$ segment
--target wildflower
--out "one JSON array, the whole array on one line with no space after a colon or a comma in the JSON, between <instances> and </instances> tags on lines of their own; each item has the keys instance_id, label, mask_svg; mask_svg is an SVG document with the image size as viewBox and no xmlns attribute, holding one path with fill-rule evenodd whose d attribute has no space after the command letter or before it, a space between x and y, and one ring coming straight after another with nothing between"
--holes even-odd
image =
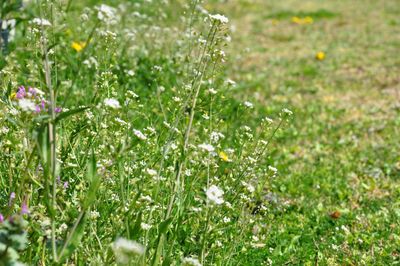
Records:
<instances>
[{"instance_id":1,"label":"wildflower","mask_svg":"<svg viewBox=\"0 0 400 266\"><path fill-rule=\"evenodd\" d=\"M98 7L97 8L98 13L97 15L98 19L105 22L113 22L113 20L115 17L115 9L107 5L103 4L102 4Z\"/></svg>"},{"instance_id":2,"label":"wildflower","mask_svg":"<svg viewBox=\"0 0 400 266\"><path fill-rule=\"evenodd\" d=\"M147 168L146 171L150 176L156 176L157 175L157 171L156 170Z\"/></svg>"},{"instance_id":3,"label":"wildflower","mask_svg":"<svg viewBox=\"0 0 400 266\"><path fill-rule=\"evenodd\" d=\"M142 140L146 140L147 138L141 131L134 129L133 132L135 135L137 137Z\"/></svg>"},{"instance_id":4,"label":"wildflower","mask_svg":"<svg viewBox=\"0 0 400 266\"><path fill-rule=\"evenodd\" d=\"M71 48L72 47L75 51L79 52L85 48L86 46L86 42L72 42Z\"/></svg>"},{"instance_id":5,"label":"wildflower","mask_svg":"<svg viewBox=\"0 0 400 266\"><path fill-rule=\"evenodd\" d=\"M197 146L201 149L209 152L213 152L215 149L212 145L208 144L204 144L204 143Z\"/></svg>"},{"instance_id":6,"label":"wildflower","mask_svg":"<svg viewBox=\"0 0 400 266\"><path fill-rule=\"evenodd\" d=\"M0 212L0 223L4 222L4 217Z\"/></svg>"},{"instance_id":7,"label":"wildflower","mask_svg":"<svg viewBox=\"0 0 400 266\"><path fill-rule=\"evenodd\" d=\"M245 101L244 104L246 107L251 109L252 107L253 109L253 104L251 102L247 101Z\"/></svg>"},{"instance_id":8,"label":"wildflower","mask_svg":"<svg viewBox=\"0 0 400 266\"><path fill-rule=\"evenodd\" d=\"M182 261L182 265L185 266L202 266L202 264L200 263L198 259L191 257L185 257Z\"/></svg>"},{"instance_id":9,"label":"wildflower","mask_svg":"<svg viewBox=\"0 0 400 266\"><path fill-rule=\"evenodd\" d=\"M312 24L313 22L313 18L309 16L307 16L303 19L305 25L306 24Z\"/></svg>"},{"instance_id":10,"label":"wildflower","mask_svg":"<svg viewBox=\"0 0 400 266\"><path fill-rule=\"evenodd\" d=\"M26 95L26 91L24 86L20 86L18 89L18 90L15 96L18 99L23 99Z\"/></svg>"},{"instance_id":11,"label":"wildflower","mask_svg":"<svg viewBox=\"0 0 400 266\"><path fill-rule=\"evenodd\" d=\"M219 153L219 157L224 161L226 162L230 162L230 160L228 156L224 151L220 151Z\"/></svg>"},{"instance_id":12,"label":"wildflower","mask_svg":"<svg viewBox=\"0 0 400 266\"><path fill-rule=\"evenodd\" d=\"M21 215L29 214L30 212L30 211L25 200L24 201L21 206Z\"/></svg>"},{"instance_id":13,"label":"wildflower","mask_svg":"<svg viewBox=\"0 0 400 266\"><path fill-rule=\"evenodd\" d=\"M295 16L296 17L292 17L292 22L299 25L310 24L314 23L313 22L313 18L309 16L307 16L303 18L302 18Z\"/></svg>"},{"instance_id":14,"label":"wildflower","mask_svg":"<svg viewBox=\"0 0 400 266\"><path fill-rule=\"evenodd\" d=\"M214 185L213 185L207 189L206 193L207 199L211 202L216 204L219 205L223 203L224 203L223 195L224 193L221 189Z\"/></svg>"},{"instance_id":15,"label":"wildflower","mask_svg":"<svg viewBox=\"0 0 400 266\"><path fill-rule=\"evenodd\" d=\"M277 173L278 169L277 171L277 168L270 166L268 166L268 169L273 172L276 173Z\"/></svg>"},{"instance_id":16,"label":"wildflower","mask_svg":"<svg viewBox=\"0 0 400 266\"><path fill-rule=\"evenodd\" d=\"M210 137L211 141L215 143L219 141L221 139L225 138L225 137L222 133L213 131L210 135Z\"/></svg>"},{"instance_id":17,"label":"wildflower","mask_svg":"<svg viewBox=\"0 0 400 266\"><path fill-rule=\"evenodd\" d=\"M282 108L282 112L290 116L291 115L294 113L290 110L286 108L284 108L283 110Z\"/></svg>"},{"instance_id":18,"label":"wildflower","mask_svg":"<svg viewBox=\"0 0 400 266\"><path fill-rule=\"evenodd\" d=\"M90 218L94 219L98 219L96 218L100 217L100 213L96 211L91 211L90 214Z\"/></svg>"},{"instance_id":19,"label":"wildflower","mask_svg":"<svg viewBox=\"0 0 400 266\"><path fill-rule=\"evenodd\" d=\"M317 53L315 57L317 60L321 61L325 59L325 53L321 51L317 52Z\"/></svg>"},{"instance_id":20,"label":"wildflower","mask_svg":"<svg viewBox=\"0 0 400 266\"><path fill-rule=\"evenodd\" d=\"M115 109L117 109L121 108L119 101L113 98L105 98L103 102L105 106Z\"/></svg>"},{"instance_id":21,"label":"wildflower","mask_svg":"<svg viewBox=\"0 0 400 266\"><path fill-rule=\"evenodd\" d=\"M214 95L218 93L217 92L214 88L210 88L208 91L209 93Z\"/></svg>"},{"instance_id":22,"label":"wildflower","mask_svg":"<svg viewBox=\"0 0 400 266\"><path fill-rule=\"evenodd\" d=\"M116 258L117 262L122 263L128 263L130 259L134 257L143 255L145 251L145 247L139 243L135 241L130 240L123 238L117 238L114 242L112 246L112 249Z\"/></svg>"},{"instance_id":23,"label":"wildflower","mask_svg":"<svg viewBox=\"0 0 400 266\"><path fill-rule=\"evenodd\" d=\"M15 192L11 192L9 199L9 206L11 206L13 202L13 200L14 200L16 196Z\"/></svg>"},{"instance_id":24,"label":"wildflower","mask_svg":"<svg viewBox=\"0 0 400 266\"><path fill-rule=\"evenodd\" d=\"M212 19L211 20L220 22L221 24L225 24L229 22L229 19L228 18L224 16L219 14L214 14L216 15L210 15L208 16Z\"/></svg>"},{"instance_id":25,"label":"wildflower","mask_svg":"<svg viewBox=\"0 0 400 266\"><path fill-rule=\"evenodd\" d=\"M148 224L145 223L141 223L141 228L144 230L150 230L152 226Z\"/></svg>"},{"instance_id":26,"label":"wildflower","mask_svg":"<svg viewBox=\"0 0 400 266\"><path fill-rule=\"evenodd\" d=\"M125 121L117 117L116 119L115 117L115 121L122 125L126 125L129 124Z\"/></svg>"},{"instance_id":27,"label":"wildflower","mask_svg":"<svg viewBox=\"0 0 400 266\"><path fill-rule=\"evenodd\" d=\"M51 26L51 24L48 20L41 18L35 18L30 22L37 25L38 26Z\"/></svg>"},{"instance_id":28,"label":"wildflower","mask_svg":"<svg viewBox=\"0 0 400 266\"><path fill-rule=\"evenodd\" d=\"M273 120L271 118L267 117L266 118L265 116L264 121L270 124L271 123L273 123Z\"/></svg>"},{"instance_id":29,"label":"wildflower","mask_svg":"<svg viewBox=\"0 0 400 266\"><path fill-rule=\"evenodd\" d=\"M229 79L226 81L228 85L232 86L236 85L236 82L230 79Z\"/></svg>"}]
</instances>

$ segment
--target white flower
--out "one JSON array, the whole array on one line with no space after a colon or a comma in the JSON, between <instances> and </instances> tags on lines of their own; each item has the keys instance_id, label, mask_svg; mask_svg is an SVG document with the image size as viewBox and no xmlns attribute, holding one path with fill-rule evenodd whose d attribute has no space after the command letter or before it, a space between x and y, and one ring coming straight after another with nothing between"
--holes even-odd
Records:
<instances>
[{"instance_id":1,"label":"white flower","mask_svg":"<svg viewBox=\"0 0 400 266\"><path fill-rule=\"evenodd\" d=\"M157 171L156 170L147 168L146 171L150 176L156 176L157 175Z\"/></svg>"},{"instance_id":2,"label":"white flower","mask_svg":"<svg viewBox=\"0 0 400 266\"><path fill-rule=\"evenodd\" d=\"M204 143L197 146L201 149L209 152L213 152L215 149L212 145L208 144L204 144Z\"/></svg>"},{"instance_id":3,"label":"white flower","mask_svg":"<svg viewBox=\"0 0 400 266\"><path fill-rule=\"evenodd\" d=\"M90 217L93 219L95 219L99 217L100 217L100 213L96 211L91 211L90 213Z\"/></svg>"},{"instance_id":4,"label":"white flower","mask_svg":"<svg viewBox=\"0 0 400 266\"><path fill-rule=\"evenodd\" d=\"M225 136L221 133L213 131L210 135L210 137L211 141L215 143L219 141L219 140L224 138Z\"/></svg>"},{"instance_id":5,"label":"white flower","mask_svg":"<svg viewBox=\"0 0 400 266\"><path fill-rule=\"evenodd\" d=\"M228 217L224 217L223 220L224 223L228 223L232 220Z\"/></svg>"},{"instance_id":6,"label":"white flower","mask_svg":"<svg viewBox=\"0 0 400 266\"><path fill-rule=\"evenodd\" d=\"M277 173L278 169L277 171L277 168L270 166L268 166L268 169L273 172L276 173Z\"/></svg>"},{"instance_id":7,"label":"white flower","mask_svg":"<svg viewBox=\"0 0 400 266\"><path fill-rule=\"evenodd\" d=\"M217 91L213 88L211 88L207 91L211 94L217 94Z\"/></svg>"},{"instance_id":8,"label":"white flower","mask_svg":"<svg viewBox=\"0 0 400 266\"><path fill-rule=\"evenodd\" d=\"M232 86L236 85L236 82L230 79L229 79L226 81L228 85Z\"/></svg>"},{"instance_id":9,"label":"white flower","mask_svg":"<svg viewBox=\"0 0 400 266\"><path fill-rule=\"evenodd\" d=\"M215 21L219 21L220 23L225 24L229 22L229 19L228 18L224 16L219 14L214 14L216 15L209 15L210 18Z\"/></svg>"},{"instance_id":10,"label":"white flower","mask_svg":"<svg viewBox=\"0 0 400 266\"><path fill-rule=\"evenodd\" d=\"M105 106L115 109L117 109L121 108L119 101L113 98L105 98L103 102Z\"/></svg>"},{"instance_id":11,"label":"white flower","mask_svg":"<svg viewBox=\"0 0 400 266\"><path fill-rule=\"evenodd\" d=\"M147 230L151 229L152 226L148 224L144 223L141 223L141 227L143 230Z\"/></svg>"},{"instance_id":12,"label":"white flower","mask_svg":"<svg viewBox=\"0 0 400 266\"><path fill-rule=\"evenodd\" d=\"M247 101L245 101L244 104L247 108L253 108L253 104L251 102Z\"/></svg>"},{"instance_id":13,"label":"white flower","mask_svg":"<svg viewBox=\"0 0 400 266\"><path fill-rule=\"evenodd\" d=\"M126 125L129 124L125 121L117 117L116 119L115 117L115 121L122 125Z\"/></svg>"},{"instance_id":14,"label":"white flower","mask_svg":"<svg viewBox=\"0 0 400 266\"><path fill-rule=\"evenodd\" d=\"M182 260L182 265L185 266L202 266L202 265L199 261L198 259L191 257L187 257Z\"/></svg>"},{"instance_id":15,"label":"white flower","mask_svg":"<svg viewBox=\"0 0 400 266\"><path fill-rule=\"evenodd\" d=\"M38 26L51 26L51 24L48 20L41 18L35 18L30 22L37 25Z\"/></svg>"},{"instance_id":16,"label":"white flower","mask_svg":"<svg viewBox=\"0 0 400 266\"><path fill-rule=\"evenodd\" d=\"M107 5L103 4L98 7L97 8L98 13L97 16L99 20L106 22L114 22L115 16L115 9Z\"/></svg>"},{"instance_id":17,"label":"white flower","mask_svg":"<svg viewBox=\"0 0 400 266\"><path fill-rule=\"evenodd\" d=\"M122 263L127 263L131 260L130 259L136 256L140 256L144 254L145 252L145 247L141 244L134 241L123 238L117 238L114 242L112 246L112 249L115 255L117 262Z\"/></svg>"},{"instance_id":18,"label":"white flower","mask_svg":"<svg viewBox=\"0 0 400 266\"><path fill-rule=\"evenodd\" d=\"M273 120L271 118L267 117L265 117L264 120L265 121L268 123L273 123Z\"/></svg>"},{"instance_id":19,"label":"white flower","mask_svg":"<svg viewBox=\"0 0 400 266\"><path fill-rule=\"evenodd\" d=\"M134 129L133 132L135 135L137 137L142 140L146 140L147 138L141 131Z\"/></svg>"},{"instance_id":20,"label":"white flower","mask_svg":"<svg viewBox=\"0 0 400 266\"><path fill-rule=\"evenodd\" d=\"M35 111L36 107L34 102L28 99L24 98L18 101L18 104L21 109L26 112Z\"/></svg>"},{"instance_id":21,"label":"white flower","mask_svg":"<svg viewBox=\"0 0 400 266\"><path fill-rule=\"evenodd\" d=\"M292 115L294 113L292 111L286 108L282 109L282 112L289 115Z\"/></svg>"},{"instance_id":22,"label":"white flower","mask_svg":"<svg viewBox=\"0 0 400 266\"><path fill-rule=\"evenodd\" d=\"M221 189L214 185L212 185L212 186L208 188L206 192L207 198L207 199L213 203L217 204L218 205L224 203L223 195L224 193Z\"/></svg>"}]
</instances>

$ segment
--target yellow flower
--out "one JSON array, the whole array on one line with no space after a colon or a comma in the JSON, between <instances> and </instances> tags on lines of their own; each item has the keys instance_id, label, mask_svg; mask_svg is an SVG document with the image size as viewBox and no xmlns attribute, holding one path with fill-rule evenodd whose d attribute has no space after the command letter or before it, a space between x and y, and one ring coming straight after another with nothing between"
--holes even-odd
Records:
<instances>
[{"instance_id":1,"label":"yellow flower","mask_svg":"<svg viewBox=\"0 0 400 266\"><path fill-rule=\"evenodd\" d=\"M10 97L13 101L16 97L16 92L12 92L14 93L11 93Z\"/></svg>"},{"instance_id":2,"label":"yellow flower","mask_svg":"<svg viewBox=\"0 0 400 266\"><path fill-rule=\"evenodd\" d=\"M315 58L320 61L324 60L325 58L325 53L321 51L320 51L316 54Z\"/></svg>"},{"instance_id":3,"label":"yellow flower","mask_svg":"<svg viewBox=\"0 0 400 266\"><path fill-rule=\"evenodd\" d=\"M72 43L71 47L78 52L79 52L86 47L86 42L72 42Z\"/></svg>"},{"instance_id":4,"label":"yellow flower","mask_svg":"<svg viewBox=\"0 0 400 266\"><path fill-rule=\"evenodd\" d=\"M313 18L309 16L307 16L303 18L302 18L295 16L296 17L292 17L292 22L299 25L310 24L314 23L313 22Z\"/></svg>"},{"instance_id":5,"label":"yellow flower","mask_svg":"<svg viewBox=\"0 0 400 266\"><path fill-rule=\"evenodd\" d=\"M228 156L225 152L221 151L219 152L219 156L223 161L227 162L231 161L230 160Z\"/></svg>"},{"instance_id":6,"label":"yellow flower","mask_svg":"<svg viewBox=\"0 0 400 266\"><path fill-rule=\"evenodd\" d=\"M312 24L313 22L313 18L309 16L308 16L304 18L303 21L304 24Z\"/></svg>"},{"instance_id":7,"label":"yellow flower","mask_svg":"<svg viewBox=\"0 0 400 266\"><path fill-rule=\"evenodd\" d=\"M296 24L301 24L301 19L299 17L295 16L296 17L292 17L292 22Z\"/></svg>"}]
</instances>

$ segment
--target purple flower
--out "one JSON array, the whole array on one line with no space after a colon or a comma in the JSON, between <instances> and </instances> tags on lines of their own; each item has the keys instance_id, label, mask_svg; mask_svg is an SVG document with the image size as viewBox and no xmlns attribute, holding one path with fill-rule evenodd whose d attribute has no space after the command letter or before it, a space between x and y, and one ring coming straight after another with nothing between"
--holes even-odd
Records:
<instances>
[{"instance_id":1,"label":"purple flower","mask_svg":"<svg viewBox=\"0 0 400 266\"><path fill-rule=\"evenodd\" d=\"M4 222L4 217L0 212L0 223Z\"/></svg>"},{"instance_id":2,"label":"purple flower","mask_svg":"<svg viewBox=\"0 0 400 266\"><path fill-rule=\"evenodd\" d=\"M24 201L21 206L21 215L29 214L30 212L30 211L26 203L26 201Z\"/></svg>"},{"instance_id":3,"label":"purple flower","mask_svg":"<svg viewBox=\"0 0 400 266\"><path fill-rule=\"evenodd\" d=\"M34 97L35 97L37 93L35 89L33 88L29 88L28 92Z\"/></svg>"},{"instance_id":4,"label":"purple flower","mask_svg":"<svg viewBox=\"0 0 400 266\"><path fill-rule=\"evenodd\" d=\"M56 107L55 109L55 113L60 113L62 110L62 108L60 107Z\"/></svg>"},{"instance_id":5,"label":"purple flower","mask_svg":"<svg viewBox=\"0 0 400 266\"><path fill-rule=\"evenodd\" d=\"M12 192L10 195L9 202L9 206L11 206L13 201L15 198L16 197L15 192Z\"/></svg>"},{"instance_id":6,"label":"purple flower","mask_svg":"<svg viewBox=\"0 0 400 266\"><path fill-rule=\"evenodd\" d=\"M36 105L35 110L36 113L40 113L41 111L40 105Z\"/></svg>"},{"instance_id":7,"label":"purple flower","mask_svg":"<svg viewBox=\"0 0 400 266\"><path fill-rule=\"evenodd\" d=\"M69 185L68 181L64 182L63 186L65 190L66 189L67 189Z\"/></svg>"},{"instance_id":8,"label":"purple flower","mask_svg":"<svg viewBox=\"0 0 400 266\"><path fill-rule=\"evenodd\" d=\"M21 85L18 89L17 94L16 92L16 97L17 99L21 99L25 97L26 95L26 91L24 87L22 86Z\"/></svg>"}]
</instances>

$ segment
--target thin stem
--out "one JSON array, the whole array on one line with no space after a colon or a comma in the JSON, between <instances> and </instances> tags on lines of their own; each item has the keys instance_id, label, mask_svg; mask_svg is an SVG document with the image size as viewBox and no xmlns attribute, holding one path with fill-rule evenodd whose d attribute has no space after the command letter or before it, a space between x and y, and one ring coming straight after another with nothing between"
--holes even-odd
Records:
<instances>
[{"instance_id":1,"label":"thin stem","mask_svg":"<svg viewBox=\"0 0 400 266\"><path fill-rule=\"evenodd\" d=\"M51 71L48 54L47 44L47 40L44 31L44 27L42 24L41 29L41 38L42 50L44 54L44 66L46 87L48 88L50 96L50 116L51 118L48 123L48 130L50 146L50 178L52 181L51 209L51 238L53 257L56 262L58 261L57 253L56 248L55 221L56 199L57 188L56 167L56 159L57 155L56 150L56 126L55 122L56 114L55 109L56 101L55 92L52 85L51 76ZM51 9L52 11L52 4Z\"/></svg>"}]
</instances>

